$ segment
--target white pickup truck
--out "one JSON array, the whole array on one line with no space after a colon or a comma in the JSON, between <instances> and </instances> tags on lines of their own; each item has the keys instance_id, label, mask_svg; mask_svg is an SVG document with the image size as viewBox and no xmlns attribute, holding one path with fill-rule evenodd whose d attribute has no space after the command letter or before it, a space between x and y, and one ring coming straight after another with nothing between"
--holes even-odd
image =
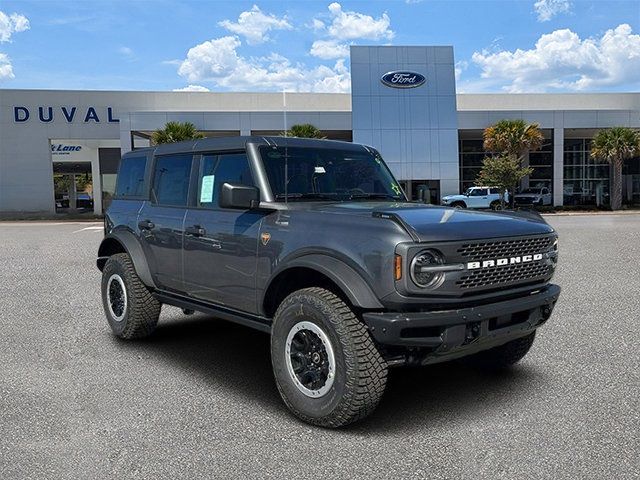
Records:
<instances>
[{"instance_id":1,"label":"white pickup truck","mask_svg":"<svg viewBox=\"0 0 640 480\"><path fill-rule=\"evenodd\" d=\"M472 187L466 190L464 194L458 195L450 195L442 197L442 205L458 208L489 209L501 210L500 193L500 189L495 187L480 187ZM505 205L508 201L508 193L505 192Z\"/></svg>"}]
</instances>

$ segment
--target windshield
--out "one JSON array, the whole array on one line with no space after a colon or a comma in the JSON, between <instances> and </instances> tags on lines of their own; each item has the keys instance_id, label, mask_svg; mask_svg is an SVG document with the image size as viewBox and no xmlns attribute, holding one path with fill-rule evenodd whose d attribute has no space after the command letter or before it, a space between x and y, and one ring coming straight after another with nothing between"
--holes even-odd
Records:
<instances>
[{"instance_id":1,"label":"windshield","mask_svg":"<svg viewBox=\"0 0 640 480\"><path fill-rule=\"evenodd\" d=\"M269 182L274 196L276 200L284 200L286 195L288 201L322 199L339 201L361 199L381 199L406 200L400 187L384 163L379 155L364 150L360 151L304 147L277 147L261 146L260 152ZM285 173L285 166L289 169Z\"/></svg>"},{"instance_id":2,"label":"windshield","mask_svg":"<svg viewBox=\"0 0 640 480\"><path fill-rule=\"evenodd\" d=\"M540 194L541 189L530 188L526 188L528 189L524 189L521 193L526 194Z\"/></svg>"}]
</instances>

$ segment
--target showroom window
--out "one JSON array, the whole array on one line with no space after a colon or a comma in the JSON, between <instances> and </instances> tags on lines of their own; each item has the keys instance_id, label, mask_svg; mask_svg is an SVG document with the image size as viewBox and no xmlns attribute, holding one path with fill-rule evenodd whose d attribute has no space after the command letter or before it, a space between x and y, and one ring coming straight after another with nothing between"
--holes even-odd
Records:
<instances>
[{"instance_id":1,"label":"showroom window","mask_svg":"<svg viewBox=\"0 0 640 480\"><path fill-rule=\"evenodd\" d=\"M563 187L564 205L596 205L609 203L609 188L610 168L609 164L594 160L590 156L590 149L591 139L566 139L564 141L564 182Z\"/></svg>"}]
</instances>

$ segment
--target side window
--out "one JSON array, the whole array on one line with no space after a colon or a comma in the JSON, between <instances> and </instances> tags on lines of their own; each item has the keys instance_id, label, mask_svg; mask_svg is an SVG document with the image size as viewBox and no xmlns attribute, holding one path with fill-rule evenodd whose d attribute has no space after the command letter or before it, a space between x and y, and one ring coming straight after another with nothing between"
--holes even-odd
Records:
<instances>
[{"instance_id":1,"label":"side window","mask_svg":"<svg viewBox=\"0 0 640 480\"><path fill-rule=\"evenodd\" d=\"M117 177L117 183L115 195L119 197L135 197L143 194L145 170L146 166L146 156L132 156L121 159Z\"/></svg>"},{"instance_id":2,"label":"side window","mask_svg":"<svg viewBox=\"0 0 640 480\"><path fill-rule=\"evenodd\" d=\"M543 188L542 190L542 194L545 195L549 193L548 189L547 188Z\"/></svg>"},{"instance_id":3,"label":"side window","mask_svg":"<svg viewBox=\"0 0 640 480\"><path fill-rule=\"evenodd\" d=\"M152 200L159 205L178 206L186 206L188 201L188 196L192 159L192 154L184 154L180 155L172 155L156 157L151 196Z\"/></svg>"},{"instance_id":4,"label":"side window","mask_svg":"<svg viewBox=\"0 0 640 480\"><path fill-rule=\"evenodd\" d=\"M201 170L199 175L197 205L205 208L218 206L218 199L221 187L223 183L232 183L248 185L254 185L248 160L245 153L234 153L232 154L208 155L203 155L201 162Z\"/></svg>"}]
</instances>

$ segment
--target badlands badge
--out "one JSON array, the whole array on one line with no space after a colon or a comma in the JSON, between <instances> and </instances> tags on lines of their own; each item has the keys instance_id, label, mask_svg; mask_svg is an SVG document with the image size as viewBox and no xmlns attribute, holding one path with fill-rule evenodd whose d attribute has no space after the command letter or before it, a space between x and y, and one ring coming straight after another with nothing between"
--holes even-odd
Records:
<instances>
[{"instance_id":1,"label":"badlands badge","mask_svg":"<svg viewBox=\"0 0 640 480\"><path fill-rule=\"evenodd\" d=\"M262 244L266 246L268 243L271 237L270 233L266 232L263 232L261 235L261 240Z\"/></svg>"}]
</instances>

